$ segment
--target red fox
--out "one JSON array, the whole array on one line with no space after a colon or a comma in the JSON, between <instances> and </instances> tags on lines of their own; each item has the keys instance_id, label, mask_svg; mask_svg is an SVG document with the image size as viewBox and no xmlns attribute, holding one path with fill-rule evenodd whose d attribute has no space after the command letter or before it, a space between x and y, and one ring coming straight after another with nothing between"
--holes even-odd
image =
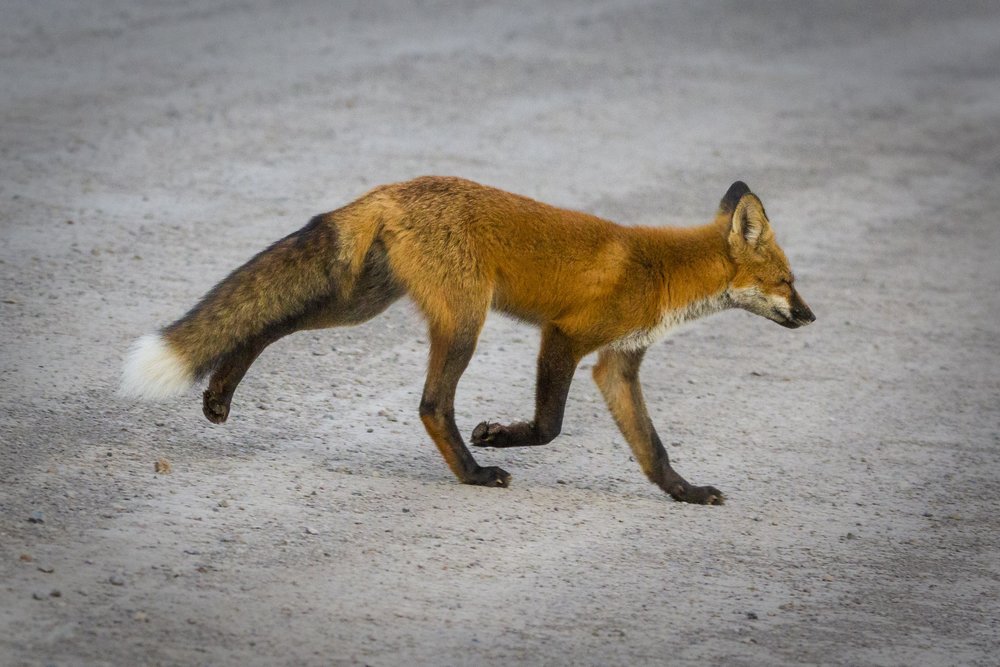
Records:
<instances>
[{"instance_id":1,"label":"red fox","mask_svg":"<svg viewBox=\"0 0 1000 667\"><path fill-rule=\"evenodd\" d=\"M480 447L534 446L549 443L560 433L568 391L577 365L586 354L600 351L592 374L614 418L646 476L677 501L721 505L725 496L713 486L692 486L674 470L647 412L637 373L647 347L681 323L736 306L794 329L816 319L796 290L787 259L777 244L761 201L740 181L728 188L713 223L693 228L624 227L588 214L566 210L459 178L424 177L379 187L342 208L313 218L306 226L271 245L225 278L181 319L136 341L126 359L120 394L153 399L182 393L199 379L210 376L203 398L203 413L213 424L226 421L236 387L264 347L295 331L361 323L374 317L407 294L427 319L430 340L429 367L419 409L421 421L453 473L465 484L507 487L511 478L502 468L478 466L455 424L453 404L456 386L471 357L490 307L543 329L537 365L536 408L533 420L508 424L481 422L471 433L471 444Z\"/></svg>"}]
</instances>

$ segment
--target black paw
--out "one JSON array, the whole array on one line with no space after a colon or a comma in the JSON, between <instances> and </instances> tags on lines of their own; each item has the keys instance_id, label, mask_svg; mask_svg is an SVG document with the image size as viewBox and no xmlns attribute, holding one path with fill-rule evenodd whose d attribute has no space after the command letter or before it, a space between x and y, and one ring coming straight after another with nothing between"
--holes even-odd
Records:
<instances>
[{"instance_id":1,"label":"black paw","mask_svg":"<svg viewBox=\"0 0 1000 667\"><path fill-rule=\"evenodd\" d=\"M511 480L511 475L499 467L487 466L489 467L480 467L462 482L466 484L496 487L508 487Z\"/></svg>"},{"instance_id":2,"label":"black paw","mask_svg":"<svg viewBox=\"0 0 1000 667\"><path fill-rule=\"evenodd\" d=\"M501 438L505 430L503 425L496 423L481 422L473 431L471 435L471 445L479 447L493 447L500 446L499 438Z\"/></svg>"},{"instance_id":3,"label":"black paw","mask_svg":"<svg viewBox=\"0 0 1000 667\"><path fill-rule=\"evenodd\" d=\"M217 424L223 423L227 420L230 409L230 401L227 399L216 394L210 390L206 390L203 394L203 412L206 418L211 422Z\"/></svg>"},{"instance_id":4,"label":"black paw","mask_svg":"<svg viewBox=\"0 0 1000 667\"><path fill-rule=\"evenodd\" d=\"M687 486L667 491L675 501L697 504L710 505L720 505L724 504L725 497L717 488L710 486Z\"/></svg>"}]
</instances>

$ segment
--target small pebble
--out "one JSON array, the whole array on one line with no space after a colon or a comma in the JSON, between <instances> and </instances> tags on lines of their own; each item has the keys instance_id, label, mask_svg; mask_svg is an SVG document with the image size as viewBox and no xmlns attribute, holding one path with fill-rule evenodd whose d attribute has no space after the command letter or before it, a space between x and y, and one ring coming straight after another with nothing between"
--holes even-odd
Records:
<instances>
[{"instance_id":1,"label":"small pebble","mask_svg":"<svg viewBox=\"0 0 1000 667\"><path fill-rule=\"evenodd\" d=\"M50 598L58 598L62 596L61 591L57 589L53 589L48 593L46 593L39 591L32 593L32 598L36 600L42 600Z\"/></svg>"},{"instance_id":2,"label":"small pebble","mask_svg":"<svg viewBox=\"0 0 1000 667\"><path fill-rule=\"evenodd\" d=\"M305 527L305 532L310 535L317 535L319 534L317 530L311 527L306 526L308 527Z\"/></svg>"},{"instance_id":3,"label":"small pebble","mask_svg":"<svg viewBox=\"0 0 1000 667\"><path fill-rule=\"evenodd\" d=\"M125 582L124 578L118 575L111 575L108 580L112 585L119 586L124 586Z\"/></svg>"}]
</instances>

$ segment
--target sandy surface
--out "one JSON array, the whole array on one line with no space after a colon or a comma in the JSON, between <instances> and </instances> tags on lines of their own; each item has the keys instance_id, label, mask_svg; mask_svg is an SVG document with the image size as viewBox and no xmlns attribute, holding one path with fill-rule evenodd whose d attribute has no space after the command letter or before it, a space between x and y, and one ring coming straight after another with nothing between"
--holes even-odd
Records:
<instances>
[{"instance_id":1,"label":"sandy surface","mask_svg":"<svg viewBox=\"0 0 1000 667\"><path fill-rule=\"evenodd\" d=\"M1000 12L994 3L741 3L663 8L652 2L447 3L225 3L77 2L7 2L0 27L0 663L5 665L158 664L988 665L1000 646L1000 343L998 337L1000 223ZM266 244L377 184L426 173L460 175L632 224L693 224L707 221L731 180L744 179L761 195L818 323L794 333L739 311L700 321L649 352L643 371L650 409L682 475L728 493L723 508L675 504L643 478L601 402L585 360L571 392L564 435L544 449L481 452L480 463L505 466L515 477L507 491L456 484L415 415L426 355L423 325L407 304L360 328L300 334L269 348L238 391L229 424L218 428L202 419L198 393L155 406L122 402L114 394L122 355L133 338L180 315L213 283ZM466 434L482 419L512 420L531 413L537 331L494 316L459 390L458 423ZM171 474L153 472L158 459L170 461Z\"/></svg>"}]
</instances>

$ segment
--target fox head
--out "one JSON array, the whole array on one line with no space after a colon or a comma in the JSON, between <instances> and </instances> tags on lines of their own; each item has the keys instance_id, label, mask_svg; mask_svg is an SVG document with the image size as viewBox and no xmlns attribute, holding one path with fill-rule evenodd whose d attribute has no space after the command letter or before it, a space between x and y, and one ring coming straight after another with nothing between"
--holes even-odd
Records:
<instances>
[{"instance_id":1,"label":"fox head","mask_svg":"<svg viewBox=\"0 0 1000 667\"><path fill-rule=\"evenodd\" d=\"M786 257L777 243L760 199L750 191L745 183L738 181L729 188L720 205L721 224L726 225L730 258L736 270L728 288L728 294L734 306L767 318L789 328L797 328L813 322L816 318L795 288L793 275Z\"/></svg>"}]
</instances>

